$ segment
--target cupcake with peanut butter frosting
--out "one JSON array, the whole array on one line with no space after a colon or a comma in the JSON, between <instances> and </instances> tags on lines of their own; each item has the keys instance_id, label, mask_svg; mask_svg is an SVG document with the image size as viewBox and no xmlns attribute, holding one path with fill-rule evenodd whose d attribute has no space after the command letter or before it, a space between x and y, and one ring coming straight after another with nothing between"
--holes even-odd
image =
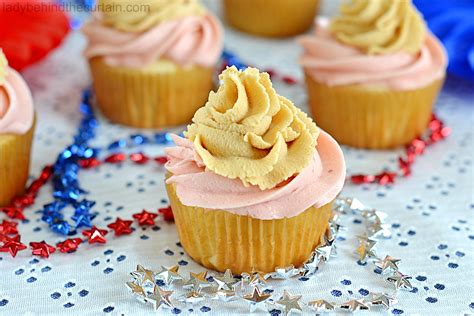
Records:
<instances>
[{"instance_id":1,"label":"cupcake with peanut butter frosting","mask_svg":"<svg viewBox=\"0 0 474 316\"><path fill-rule=\"evenodd\" d=\"M315 34L302 37L298 40L304 49L300 62L305 72L311 110L318 125L325 129L341 143L361 148L390 148L406 144L412 139L424 132L430 118L433 105L444 80L447 61L444 49L438 41L427 29L423 18L413 6L410 0L393 1L389 0L372 1L366 0L353 0L341 6L340 15L329 20L317 19Z\"/></svg>"},{"instance_id":2,"label":"cupcake with peanut butter frosting","mask_svg":"<svg viewBox=\"0 0 474 316\"><path fill-rule=\"evenodd\" d=\"M320 242L328 226L332 202L343 187L345 175L345 165L341 150L337 143L289 100L277 94L272 85L269 75L251 67L241 72L231 66L220 75L221 85L216 93L212 92L206 105L197 111L183 138L174 136L176 146L167 149L168 161L166 167L169 173L166 181L166 185L181 242L184 248L192 258L206 267L221 271L230 269L235 273L258 271L269 272L280 266L301 265Z\"/></svg>"},{"instance_id":3,"label":"cupcake with peanut butter frosting","mask_svg":"<svg viewBox=\"0 0 474 316\"><path fill-rule=\"evenodd\" d=\"M0 47L0 207L9 204L14 197L23 193L29 173L30 153L34 130L34 117L33 100L29 89L20 74L13 69L9 67L5 56Z\"/></svg>"},{"instance_id":4,"label":"cupcake with peanut butter frosting","mask_svg":"<svg viewBox=\"0 0 474 316\"><path fill-rule=\"evenodd\" d=\"M98 105L105 116L114 122L135 127L154 128L188 123L196 110L206 102L209 93L213 87L213 75L223 47L223 32L219 21L203 7L199 0L99 0L97 7L99 11L84 27L83 31L88 41L85 54L89 61ZM131 6L137 10L125 10Z\"/></svg>"}]
</instances>

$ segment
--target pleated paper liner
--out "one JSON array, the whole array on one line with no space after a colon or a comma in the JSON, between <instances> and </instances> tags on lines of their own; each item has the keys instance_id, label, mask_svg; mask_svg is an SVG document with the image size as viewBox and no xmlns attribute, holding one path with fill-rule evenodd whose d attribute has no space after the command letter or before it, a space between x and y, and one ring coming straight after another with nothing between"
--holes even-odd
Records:
<instances>
[{"instance_id":1,"label":"pleated paper liner","mask_svg":"<svg viewBox=\"0 0 474 316\"><path fill-rule=\"evenodd\" d=\"M407 144L414 138L425 131L431 116L433 105L445 79L439 79L424 87L414 90L399 91L353 85L331 87L313 80L310 75L306 74L306 81L310 102L310 106L313 117L318 126L325 130L340 143L359 148L382 149L392 148Z\"/></svg>"},{"instance_id":2,"label":"pleated paper liner","mask_svg":"<svg viewBox=\"0 0 474 316\"><path fill-rule=\"evenodd\" d=\"M136 69L106 65L102 58L94 58L90 60L90 64L98 106L104 115L113 122L124 125L141 128L155 128L179 125L190 122L196 110L206 103L209 93L213 88L213 77L214 69L195 66L184 68L168 61L165 67L153 65L143 69Z\"/></svg>"},{"instance_id":3,"label":"pleated paper liner","mask_svg":"<svg viewBox=\"0 0 474 316\"><path fill-rule=\"evenodd\" d=\"M326 232L332 213L332 202L320 208L311 207L296 217L272 220L260 220L245 216L236 215L226 211L185 206L179 201L173 184L166 184L167 189L181 243L183 247L190 257L207 268L219 271L230 269L236 274L247 272L257 271L266 273L274 271L276 267L283 267L292 264L297 267L301 266L308 258L315 247L319 245L322 237Z\"/></svg>"},{"instance_id":4,"label":"pleated paper liner","mask_svg":"<svg viewBox=\"0 0 474 316\"><path fill-rule=\"evenodd\" d=\"M0 135L0 206L8 205L14 197L24 193L26 183L29 175L30 155L31 149L35 126L34 122L29 131L23 135L9 134Z\"/></svg>"},{"instance_id":5,"label":"pleated paper liner","mask_svg":"<svg viewBox=\"0 0 474 316\"><path fill-rule=\"evenodd\" d=\"M280 37L289 36L302 33L311 27L313 24L319 4L319 0L224 0L224 11L227 21L234 27L245 32L257 35L272 37Z\"/></svg>"}]
</instances>

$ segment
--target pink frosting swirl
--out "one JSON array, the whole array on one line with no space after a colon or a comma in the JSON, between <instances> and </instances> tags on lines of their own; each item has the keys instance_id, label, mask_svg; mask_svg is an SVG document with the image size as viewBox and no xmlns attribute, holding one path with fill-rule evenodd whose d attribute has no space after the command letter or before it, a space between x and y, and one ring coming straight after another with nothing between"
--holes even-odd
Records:
<instances>
[{"instance_id":1,"label":"pink frosting swirl","mask_svg":"<svg viewBox=\"0 0 474 316\"><path fill-rule=\"evenodd\" d=\"M31 127L33 123L34 112L32 95L26 83L18 72L10 68L7 68L7 73L4 84L0 86L0 134L17 134L21 135L26 133Z\"/></svg>"},{"instance_id":2,"label":"pink frosting swirl","mask_svg":"<svg viewBox=\"0 0 474 316\"><path fill-rule=\"evenodd\" d=\"M146 66L161 58L169 59L178 64L185 66L197 64L206 67L213 66L219 57L223 46L223 31L219 22L211 13L200 16L189 16L160 23L144 32L126 32L104 25L99 17L95 17L83 27L83 33L88 37L88 45L85 51L85 57L90 58L100 56L104 57L106 63L110 65L137 68Z\"/></svg>"},{"instance_id":3,"label":"pink frosting swirl","mask_svg":"<svg viewBox=\"0 0 474 316\"><path fill-rule=\"evenodd\" d=\"M177 146L166 149L169 160L165 167L173 174L166 182L175 184L177 196L184 205L215 209L221 209L239 215L244 215L259 219L266 220L288 218L296 216L311 206L319 207L331 202L342 189L345 177L345 163L341 149L334 139L322 130L318 139L317 151L310 163L304 170L285 183L271 189L262 191L258 186L245 187L239 179L230 179L206 170L202 161L195 151L193 143L186 139L174 136L174 140Z\"/></svg>"},{"instance_id":4,"label":"pink frosting swirl","mask_svg":"<svg viewBox=\"0 0 474 316\"><path fill-rule=\"evenodd\" d=\"M395 90L409 90L422 87L444 76L447 63L446 54L442 46L434 36L429 33L420 52L416 54L411 54L402 52L382 55L369 55L356 48L343 44L333 37L327 28L328 23L327 19L318 19L314 36L304 36L298 39L305 51L300 61L306 72L315 80L330 86L349 85L354 84L383 85Z\"/></svg>"}]
</instances>

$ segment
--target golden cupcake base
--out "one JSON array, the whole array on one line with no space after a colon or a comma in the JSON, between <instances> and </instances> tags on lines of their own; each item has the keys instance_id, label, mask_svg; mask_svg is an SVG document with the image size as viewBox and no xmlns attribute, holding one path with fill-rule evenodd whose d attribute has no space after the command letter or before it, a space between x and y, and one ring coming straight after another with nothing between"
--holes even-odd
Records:
<instances>
[{"instance_id":1,"label":"golden cupcake base","mask_svg":"<svg viewBox=\"0 0 474 316\"><path fill-rule=\"evenodd\" d=\"M173 184L167 184L166 186L181 243L185 251L197 262L207 268L219 271L230 269L235 274L257 271L265 273L272 272L278 267L284 267L292 264L296 267L301 266L319 244L328 227L332 212L332 202L320 208L311 207L296 217L272 220L261 220L245 216L236 215L223 210L216 210L186 206L179 201Z\"/></svg>"},{"instance_id":2,"label":"golden cupcake base","mask_svg":"<svg viewBox=\"0 0 474 316\"><path fill-rule=\"evenodd\" d=\"M422 134L425 130L431 117L433 105L442 86L444 79L439 79L424 87L415 90L397 91L380 88L357 85L330 87L324 84L316 82L310 75L306 74L306 81L312 115L317 125L326 131L340 143L358 148L381 149L388 149L407 144L414 138Z\"/></svg>"},{"instance_id":3,"label":"golden cupcake base","mask_svg":"<svg viewBox=\"0 0 474 316\"><path fill-rule=\"evenodd\" d=\"M224 0L224 13L227 21L234 27L245 32L257 35L272 37L284 37L302 33L307 30L313 25L319 4L319 0L295 0L291 1L287 0Z\"/></svg>"},{"instance_id":4,"label":"golden cupcake base","mask_svg":"<svg viewBox=\"0 0 474 316\"><path fill-rule=\"evenodd\" d=\"M169 62L164 65L155 65L142 69L136 69L107 65L102 58L98 57L89 60L98 106L102 113L114 123L141 128L156 128L179 125L190 122L196 110L206 103L209 93L213 88L213 81L214 69L195 66L184 68Z\"/></svg>"},{"instance_id":5,"label":"golden cupcake base","mask_svg":"<svg viewBox=\"0 0 474 316\"><path fill-rule=\"evenodd\" d=\"M29 175L30 155L35 126L35 124L33 124L29 131L23 135L9 134L0 135L0 206L8 206L13 198L24 193L26 183Z\"/></svg>"}]
</instances>

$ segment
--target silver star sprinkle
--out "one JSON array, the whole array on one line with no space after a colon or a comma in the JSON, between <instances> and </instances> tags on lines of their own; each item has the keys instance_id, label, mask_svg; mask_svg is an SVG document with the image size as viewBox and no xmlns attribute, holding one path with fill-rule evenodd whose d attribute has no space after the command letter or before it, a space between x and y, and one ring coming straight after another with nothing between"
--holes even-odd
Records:
<instances>
[{"instance_id":1,"label":"silver star sprinkle","mask_svg":"<svg viewBox=\"0 0 474 316\"><path fill-rule=\"evenodd\" d=\"M386 224L383 224L377 223L373 225L368 227L368 233L369 237L374 238L379 238L381 237L386 238L390 238L391 236L390 226Z\"/></svg>"},{"instance_id":2,"label":"silver star sprinkle","mask_svg":"<svg viewBox=\"0 0 474 316\"><path fill-rule=\"evenodd\" d=\"M170 297L173 293L173 291L166 291L161 289L157 286L155 286L154 289L153 294L152 294L148 296L147 297L146 301L152 303L154 306L155 310L157 310L162 306L171 308L175 306L171 303Z\"/></svg>"},{"instance_id":3,"label":"silver star sprinkle","mask_svg":"<svg viewBox=\"0 0 474 316\"><path fill-rule=\"evenodd\" d=\"M253 313L258 307L260 305L264 304L266 300L270 298L271 294L262 293L259 289L258 287L254 287L252 293L243 296L243 299L247 301L250 305L249 306L250 312Z\"/></svg>"},{"instance_id":4,"label":"silver star sprinkle","mask_svg":"<svg viewBox=\"0 0 474 316\"><path fill-rule=\"evenodd\" d=\"M154 286L155 282L154 272L150 270L146 269L142 266L141 265L137 265L136 271L131 272L131 275L138 281L141 286L145 285Z\"/></svg>"},{"instance_id":5,"label":"silver star sprinkle","mask_svg":"<svg viewBox=\"0 0 474 316\"><path fill-rule=\"evenodd\" d=\"M320 260L316 254L316 252L313 252L308 260L304 263L302 268L300 270L300 275L303 276L309 276L314 274L317 272L324 261L320 261Z\"/></svg>"},{"instance_id":6,"label":"silver star sprinkle","mask_svg":"<svg viewBox=\"0 0 474 316\"><path fill-rule=\"evenodd\" d=\"M398 271L395 271L392 275L387 278L386 281L394 285L394 286L396 290L400 289L404 290L408 290L408 291L413 289L413 287L410 281L409 280L413 278L411 277L403 274Z\"/></svg>"},{"instance_id":7,"label":"silver star sprinkle","mask_svg":"<svg viewBox=\"0 0 474 316\"><path fill-rule=\"evenodd\" d=\"M230 302L228 301L236 300L237 298L236 292L233 290L219 290L215 292L215 296L212 298L223 302Z\"/></svg>"},{"instance_id":8,"label":"silver star sprinkle","mask_svg":"<svg viewBox=\"0 0 474 316\"><path fill-rule=\"evenodd\" d=\"M207 275L207 271L204 271L200 273L196 273L190 272L190 279L186 281L183 287L186 288L198 289L204 287L210 286L210 283L206 280Z\"/></svg>"},{"instance_id":9,"label":"silver star sprinkle","mask_svg":"<svg viewBox=\"0 0 474 316\"><path fill-rule=\"evenodd\" d=\"M144 300L145 302L146 295L144 289L139 285L133 282L126 282L126 285L129 290L131 290L132 294L136 295L137 299L138 299L143 302Z\"/></svg>"},{"instance_id":10,"label":"silver star sprinkle","mask_svg":"<svg viewBox=\"0 0 474 316\"><path fill-rule=\"evenodd\" d=\"M204 300L205 298L201 291L199 290L192 289L184 294L180 300L186 304L189 304L194 305Z\"/></svg>"},{"instance_id":11,"label":"silver star sprinkle","mask_svg":"<svg viewBox=\"0 0 474 316\"><path fill-rule=\"evenodd\" d=\"M359 261L361 262L365 262L370 258L376 258L376 255L374 250L373 249L376 243L376 241L365 236L358 236L359 242L360 242L358 248L357 246L356 252L359 256Z\"/></svg>"},{"instance_id":12,"label":"silver star sprinkle","mask_svg":"<svg viewBox=\"0 0 474 316\"><path fill-rule=\"evenodd\" d=\"M369 306L361 299L355 300L355 299L344 303L341 305L340 306L341 309L353 312L360 310L369 310Z\"/></svg>"},{"instance_id":13,"label":"silver star sprinkle","mask_svg":"<svg viewBox=\"0 0 474 316\"><path fill-rule=\"evenodd\" d=\"M230 269L227 269L223 275L221 276L214 276L213 278L215 282L216 282L218 287L217 290L226 290L230 291L234 290L234 286L240 281L234 277Z\"/></svg>"},{"instance_id":14,"label":"silver star sprinkle","mask_svg":"<svg viewBox=\"0 0 474 316\"><path fill-rule=\"evenodd\" d=\"M283 280L285 279L289 279L299 274L299 270L294 267L293 265L290 265L286 267L277 267L274 272L269 273L265 275L266 279L270 278L275 279L279 279Z\"/></svg>"},{"instance_id":15,"label":"silver star sprinkle","mask_svg":"<svg viewBox=\"0 0 474 316\"><path fill-rule=\"evenodd\" d=\"M178 264L174 266L170 267L161 266L161 271L156 274L156 278L163 281L166 285L171 285L174 281L183 279L181 275L180 276L178 272L179 268Z\"/></svg>"},{"instance_id":16,"label":"silver star sprinkle","mask_svg":"<svg viewBox=\"0 0 474 316\"><path fill-rule=\"evenodd\" d=\"M283 306L284 308L285 315L289 315L287 314L294 310L297 311L302 311L301 307L298 303L302 296L300 295L292 295L286 290L285 289L283 295L276 303Z\"/></svg>"},{"instance_id":17,"label":"silver star sprinkle","mask_svg":"<svg viewBox=\"0 0 474 316\"><path fill-rule=\"evenodd\" d=\"M371 297L370 302L373 306L381 306L385 308L385 309L389 309L390 307L398 302L396 298L385 293L371 293Z\"/></svg>"},{"instance_id":18,"label":"silver star sprinkle","mask_svg":"<svg viewBox=\"0 0 474 316\"><path fill-rule=\"evenodd\" d=\"M317 312L321 312L332 311L334 310L334 304L327 302L329 301L324 300L320 299L322 300L315 300L310 302L309 301L307 305L312 309Z\"/></svg>"},{"instance_id":19,"label":"silver star sprinkle","mask_svg":"<svg viewBox=\"0 0 474 316\"><path fill-rule=\"evenodd\" d=\"M402 260L394 258L388 255L387 254L383 260L380 259L375 262L375 264L380 270L381 268L381 274L383 275L391 273L398 271L398 263Z\"/></svg>"}]
</instances>

